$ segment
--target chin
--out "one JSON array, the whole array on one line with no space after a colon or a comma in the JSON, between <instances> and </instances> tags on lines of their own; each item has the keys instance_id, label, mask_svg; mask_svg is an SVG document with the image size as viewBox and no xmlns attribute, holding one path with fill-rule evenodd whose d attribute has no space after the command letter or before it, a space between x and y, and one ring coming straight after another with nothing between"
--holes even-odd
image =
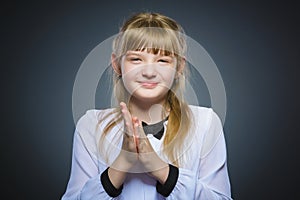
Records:
<instances>
[{"instance_id":1,"label":"chin","mask_svg":"<svg viewBox=\"0 0 300 200\"><path fill-rule=\"evenodd\" d=\"M150 103L157 104L161 102L165 99L165 95L167 94L162 95L162 94L158 95L152 94L150 90L149 93L150 94L135 94L133 95L135 99L136 99L142 102L146 102Z\"/></svg>"}]
</instances>

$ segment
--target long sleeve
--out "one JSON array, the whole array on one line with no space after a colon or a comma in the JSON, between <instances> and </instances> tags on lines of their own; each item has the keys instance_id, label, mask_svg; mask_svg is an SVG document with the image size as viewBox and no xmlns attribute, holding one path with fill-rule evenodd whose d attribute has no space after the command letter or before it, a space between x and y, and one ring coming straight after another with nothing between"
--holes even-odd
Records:
<instances>
[{"instance_id":1,"label":"long sleeve","mask_svg":"<svg viewBox=\"0 0 300 200\"><path fill-rule=\"evenodd\" d=\"M98 161L96 156L92 151L90 147L91 144L88 144L89 141L82 138L82 134L86 135L90 134L89 130L87 126L90 125L86 115L80 119L76 128L74 136L73 147L72 162L71 173L70 177L65 194L63 195L62 200L99 200L112 199L105 191L102 185L100 180L100 176L102 172L98 168ZM114 199L119 199L122 197L120 196Z\"/></svg>"},{"instance_id":2,"label":"long sleeve","mask_svg":"<svg viewBox=\"0 0 300 200\"><path fill-rule=\"evenodd\" d=\"M203 146L201 150L200 163L198 167L198 171L190 170L182 168L179 169L179 177L176 185L174 189L170 195L166 200L185 199L217 200L228 200L232 199L231 196L230 185L227 168L226 161L226 146L221 123L219 119L216 114L212 112L210 123L207 133L203 140ZM197 149L192 149L195 151Z\"/></svg>"},{"instance_id":3,"label":"long sleeve","mask_svg":"<svg viewBox=\"0 0 300 200\"><path fill-rule=\"evenodd\" d=\"M221 133L216 144L215 144L213 148L205 157L201 159L201 163L199 171L200 176L198 178L197 182L197 186L195 196L201 199L206 199L210 200L217 199L231 199L230 183L228 175L226 160L226 153L225 142L223 133Z\"/></svg>"},{"instance_id":4,"label":"long sleeve","mask_svg":"<svg viewBox=\"0 0 300 200\"><path fill-rule=\"evenodd\" d=\"M189 138L188 143L191 146L183 153L189 157L187 158L182 166L180 165L177 182L174 188L168 197L163 197L156 189L157 180L144 173L129 173L126 178L122 192L118 197L113 198L108 195L102 185L101 180L101 175L107 168L109 164L106 163L99 153L99 149L98 142L100 137L101 131L97 131L98 117L101 117L104 111L88 111L78 122L74 135L72 160L72 164L70 177L65 194L63 195L62 200L86 200L129 199L152 199L183 200L189 199L212 200L222 199L227 200L231 199L230 185L226 163L226 147L222 124L216 114L210 109L204 108L192 107L193 113L196 119L196 127L195 132L191 131L189 133L196 133L194 138ZM101 147L108 153L112 161L117 154L121 144L114 141L116 134L110 134L106 139L107 144ZM159 150L162 144L162 140L158 140L151 135L146 137L148 137L154 149ZM121 127L116 127L111 133L115 133ZM115 149L105 149L108 145Z\"/></svg>"}]
</instances>

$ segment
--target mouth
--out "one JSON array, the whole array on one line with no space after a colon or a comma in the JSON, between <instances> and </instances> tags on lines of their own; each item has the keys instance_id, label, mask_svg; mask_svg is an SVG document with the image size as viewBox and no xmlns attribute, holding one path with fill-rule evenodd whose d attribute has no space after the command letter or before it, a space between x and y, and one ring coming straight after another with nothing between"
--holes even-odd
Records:
<instances>
[{"instance_id":1,"label":"mouth","mask_svg":"<svg viewBox=\"0 0 300 200\"><path fill-rule=\"evenodd\" d=\"M137 82L143 87L149 89L155 88L158 84L158 82L153 82L143 81L139 81L141 82Z\"/></svg>"}]
</instances>

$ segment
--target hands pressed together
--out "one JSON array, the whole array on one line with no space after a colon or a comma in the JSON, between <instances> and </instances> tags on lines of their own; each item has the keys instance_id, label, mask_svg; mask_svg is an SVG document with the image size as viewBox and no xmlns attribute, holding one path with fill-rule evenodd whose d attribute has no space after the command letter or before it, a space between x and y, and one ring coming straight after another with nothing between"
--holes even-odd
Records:
<instances>
[{"instance_id":1,"label":"hands pressed together","mask_svg":"<svg viewBox=\"0 0 300 200\"><path fill-rule=\"evenodd\" d=\"M133 171L135 167L139 167L138 171L148 172L148 174L152 176L156 179L162 184L166 181L169 171L168 163L164 162L156 153L150 143L144 131L142 126L142 122L136 117L132 116L127 107L125 103L120 103L122 113L124 120L124 131L123 138L122 149L120 153L110 168L108 172L110 178L113 185L117 188L122 185L125 179L127 172Z\"/></svg>"}]
</instances>

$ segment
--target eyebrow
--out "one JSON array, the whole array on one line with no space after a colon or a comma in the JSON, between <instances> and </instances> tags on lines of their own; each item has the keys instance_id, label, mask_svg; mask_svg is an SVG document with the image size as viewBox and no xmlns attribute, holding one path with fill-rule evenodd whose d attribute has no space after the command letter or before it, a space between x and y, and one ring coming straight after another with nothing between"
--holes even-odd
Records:
<instances>
[{"instance_id":1,"label":"eyebrow","mask_svg":"<svg viewBox=\"0 0 300 200\"><path fill-rule=\"evenodd\" d=\"M128 52L124 55L128 56L126 55L139 55L139 56L143 54L136 52Z\"/></svg>"},{"instance_id":2,"label":"eyebrow","mask_svg":"<svg viewBox=\"0 0 300 200\"><path fill-rule=\"evenodd\" d=\"M134 55L139 56L143 56L143 52L139 51L129 51L124 55L127 56ZM169 55L164 55L156 54L152 54L159 57L169 57L173 58L175 56Z\"/></svg>"}]
</instances>

